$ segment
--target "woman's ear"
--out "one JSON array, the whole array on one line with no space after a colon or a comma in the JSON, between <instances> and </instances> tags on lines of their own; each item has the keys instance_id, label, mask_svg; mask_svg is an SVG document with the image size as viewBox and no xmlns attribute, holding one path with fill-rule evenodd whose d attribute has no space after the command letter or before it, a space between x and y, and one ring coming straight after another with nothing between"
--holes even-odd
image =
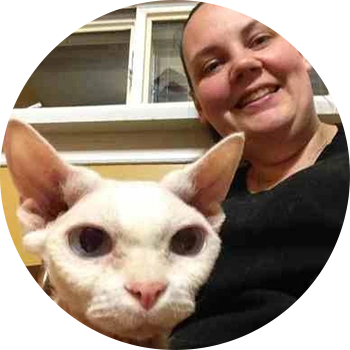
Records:
<instances>
[{"instance_id":1,"label":"woman's ear","mask_svg":"<svg viewBox=\"0 0 350 350\"><path fill-rule=\"evenodd\" d=\"M304 63L308 72L310 73L311 72L313 68L309 62L304 58L305 63Z\"/></svg>"},{"instance_id":2,"label":"woman's ear","mask_svg":"<svg viewBox=\"0 0 350 350\"><path fill-rule=\"evenodd\" d=\"M298 52L302 59L306 70L309 74L312 70L312 65L309 60L308 60L304 54L303 50L298 49Z\"/></svg>"}]
</instances>

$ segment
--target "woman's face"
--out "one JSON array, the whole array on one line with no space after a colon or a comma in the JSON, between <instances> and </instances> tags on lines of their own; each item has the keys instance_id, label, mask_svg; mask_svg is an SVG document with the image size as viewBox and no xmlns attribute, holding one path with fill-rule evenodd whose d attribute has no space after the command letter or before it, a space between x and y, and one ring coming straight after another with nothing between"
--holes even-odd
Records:
<instances>
[{"instance_id":1,"label":"woman's face","mask_svg":"<svg viewBox=\"0 0 350 350\"><path fill-rule=\"evenodd\" d=\"M247 136L255 134L266 134L284 127L291 128L301 127L314 112L312 91L308 73L311 67L301 54L291 45L274 31L257 21L238 12L214 5L206 4L200 7L190 20L185 30L183 40L183 52L188 72L192 82L195 102L201 118L208 121L222 135L226 135L235 131L245 131Z\"/></svg>"}]
</instances>

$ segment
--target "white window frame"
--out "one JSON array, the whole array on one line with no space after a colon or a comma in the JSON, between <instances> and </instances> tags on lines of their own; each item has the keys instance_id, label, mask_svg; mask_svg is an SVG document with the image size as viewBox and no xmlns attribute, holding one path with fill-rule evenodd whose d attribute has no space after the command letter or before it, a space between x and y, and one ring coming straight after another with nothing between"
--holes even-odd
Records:
<instances>
[{"instance_id":1,"label":"white window frame","mask_svg":"<svg viewBox=\"0 0 350 350\"><path fill-rule=\"evenodd\" d=\"M135 30L139 30L140 37L144 37L143 47L140 46L135 53L135 62L144 62L142 71L141 69L135 72L135 84L137 87L135 90L135 101L142 103L148 103L149 91L150 68L151 52L152 30L153 21L167 21L185 20L194 5L182 4L170 4L167 6L157 4L149 5L145 4L138 7L136 16L138 26Z\"/></svg>"},{"instance_id":2,"label":"white window frame","mask_svg":"<svg viewBox=\"0 0 350 350\"><path fill-rule=\"evenodd\" d=\"M14 109L12 115L25 120L44 132L51 132L51 139L55 139L56 135L67 134L67 143L76 144L80 134L84 135L99 132L100 138L106 132L115 132L117 137L124 137L126 144L133 136L139 138L140 131L146 134L151 130L158 130L163 134L167 132L176 132L183 130L193 130L193 141L198 133L202 140L204 131L197 121L197 113L192 102L148 103L148 98L151 34L152 22L158 20L172 20L185 19L196 3L192 1L164 1L136 5L136 19L96 20L79 29L76 33L127 30L131 30L127 94L127 101L125 105L86 106L80 107L57 107ZM97 152L81 151L78 155L72 151L65 154L68 161L75 163L102 163L177 162L189 162L199 156L210 143L209 135L208 142L197 144L188 140L184 141L184 145L174 153L168 150L169 145L161 149L154 151L140 145L140 150L129 153L127 157L121 155L117 150L110 152L107 158L104 151ZM332 122L340 120L339 115L331 96L314 96L317 112L323 120ZM73 127L75 132L74 137L69 135ZM2 155L1 164L6 163ZM154 133L150 133L150 137L154 137ZM75 139L70 141L70 137Z\"/></svg>"},{"instance_id":3,"label":"white window frame","mask_svg":"<svg viewBox=\"0 0 350 350\"><path fill-rule=\"evenodd\" d=\"M96 20L87 24L76 31L72 34L93 33L113 32L129 30L130 32L129 57L128 66L128 70L126 98L126 104L130 103L131 76L130 66L132 68L132 63L133 55L132 57L133 49L132 44L134 41L134 34L135 20L130 18L130 19L101 20Z\"/></svg>"}]
</instances>

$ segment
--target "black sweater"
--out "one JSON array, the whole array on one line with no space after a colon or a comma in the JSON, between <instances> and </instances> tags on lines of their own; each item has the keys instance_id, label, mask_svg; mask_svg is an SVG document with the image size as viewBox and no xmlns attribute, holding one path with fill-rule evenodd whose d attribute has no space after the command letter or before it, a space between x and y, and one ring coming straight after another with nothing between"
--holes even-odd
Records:
<instances>
[{"instance_id":1,"label":"black sweater","mask_svg":"<svg viewBox=\"0 0 350 350\"><path fill-rule=\"evenodd\" d=\"M222 251L209 281L199 294L196 313L174 330L171 342L171 348L182 349L197 348L215 345L229 341L245 335L263 326L281 314L303 294L319 274L330 256L339 236L345 215L349 191L349 158L344 130L340 126L338 133L313 166L295 174L271 190L252 195L248 193L245 180L247 168L239 169L223 207L226 214L226 220L221 231L222 243Z\"/></svg>"}]
</instances>

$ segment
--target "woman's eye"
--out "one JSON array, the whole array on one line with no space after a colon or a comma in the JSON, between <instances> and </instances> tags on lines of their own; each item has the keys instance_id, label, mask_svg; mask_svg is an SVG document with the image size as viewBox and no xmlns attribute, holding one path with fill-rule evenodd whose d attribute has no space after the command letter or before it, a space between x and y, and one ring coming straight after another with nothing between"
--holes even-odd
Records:
<instances>
[{"instance_id":1,"label":"woman's eye","mask_svg":"<svg viewBox=\"0 0 350 350\"><path fill-rule=\"evenodd\" d=\"M261 46L265 44L271 39L271 35L265 34L261 34L253 39L252 43L252 47L257 47Z\"/></svg>"},{"instance_id":2,"label":"woman's eye","mask_svg":"<svg viewBox=\"0 0 350 350\"><path fill-rule=\"evenodd\" d=\"M73 230L69 235L69 245L73 252L80 256L87 257L96 257L105 255L109 253L111 249L112 245L112 241L110 237L106 232L101 229L92 227L84 227Z\"/></svg>"},{"instance_id":3,"label":"woman's eye","mask_svg":"<svg viewBox=\"0 0 350 350\"><path fill-rule=\"evenodd\" d=\"M220 61L218 60L214 60L204 65L203 70L203 71L205 74L209 74L214 72L218 69L220 65Z\"/></svg>"},{"instance_id":4,"label":"woman's eye","mask_svg":"<svg viewBox=\"0 0 350 350\"><path fill-rule=\"evenodd\" d=\"M190 227L181 230L174 234L170 242L170 251L178 255L185 256L192 256L197 254L203 249L205 242L205 234L200 228L196 227Z\"/></svg>"}]
</instances>

